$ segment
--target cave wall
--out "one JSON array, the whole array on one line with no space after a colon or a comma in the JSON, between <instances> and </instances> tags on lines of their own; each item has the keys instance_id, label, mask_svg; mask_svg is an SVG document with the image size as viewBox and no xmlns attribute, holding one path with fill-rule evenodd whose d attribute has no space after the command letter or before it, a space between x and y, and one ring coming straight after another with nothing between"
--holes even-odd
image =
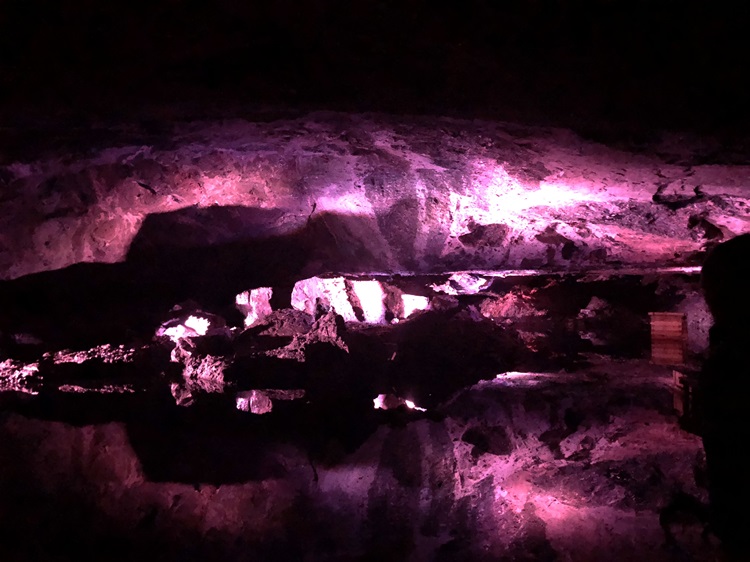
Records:
<instances>
[{"instance_id":1,"label":"cave wall","mask_svg":"<svg viewBox=\"0 0 750 562\"><path fill-rule=\"evenodd\" d=\"M290 244L304 249L304 255L290 259L285 273L298 279L322 272L434 272L463 269L531 269L552 270L699 265L706 247L747 229L747 178L750 168L715 140L667 133L656 136L648 146L607 145L582 138L569 131L485 121L315 112L292 120L171 123L154 132L132 124L100 130L39 130L2 157L0 172L3 194L0 210L6 219L0 227L0 278L9 279L84 262L161 262L184 250L236 246L268 267L268 256L290 251Z\"/></svg>"}]
</instances>

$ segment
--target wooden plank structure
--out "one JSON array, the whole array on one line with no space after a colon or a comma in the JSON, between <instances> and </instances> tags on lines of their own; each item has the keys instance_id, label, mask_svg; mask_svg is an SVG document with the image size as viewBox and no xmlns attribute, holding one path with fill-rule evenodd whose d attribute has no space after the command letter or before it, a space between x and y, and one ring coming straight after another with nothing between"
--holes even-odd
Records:
<instances>
[{"instance_id":1,"label":"wooden plank structure","mask_svg":"<svg viewBox=\"0 0 750 562\"><path fill-rule=\"evenodd\" d=\"M651 342L652 348L651 359L654 364L678 366L685 363L687 339L687 321L685 313L657 312L649 313L651 322Z\"/></svg>"},{"instance_id":2,"label":"wooden plank structure","mask_svg":"<svg viewBox=\"0 0 750 562\"><path fill-rule=\"evenodd\" d=\"M654 364L676 367L672 370L673 407L679 418L680 425L683 429L698 434L701 426L700 413L696 405L696 392L698 380L698 370L686 365L687 355L687 319L685 313L661 312L651 312L650 316L651 326L651 359Z\"/></svg>"}]
</instances>

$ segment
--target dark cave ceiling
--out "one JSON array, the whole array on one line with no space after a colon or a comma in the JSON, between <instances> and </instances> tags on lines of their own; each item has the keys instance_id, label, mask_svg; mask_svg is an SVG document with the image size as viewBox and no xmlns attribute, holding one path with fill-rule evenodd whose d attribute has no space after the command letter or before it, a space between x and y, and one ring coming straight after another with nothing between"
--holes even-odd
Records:
<instances>
[{"instance_id":1,"label":"dark cave ceiling","mask_svg":"<svg viewBox=\"0 0 750 562\"><path fill-rule=\"evenodd\" d=\"M62 115L79 124L86 115L106 119L141 117L169 120L181 115L246 113L267 105L288 110L292 108L434 114L530 121L560 125L599 134L645 134L656 128L742 131L748 123L745 99L748 15L744 8L689 0L677 3L628 0L491 2L478 0L442 5L424 1L366 0L354 3L325 0L317 2L275 2L223 0L207 4L185 0L104 3L79 0L56 5L35 0L4 2L0 9L3 118L28 125L29 116Z\"/></svg>"}]
</instances>

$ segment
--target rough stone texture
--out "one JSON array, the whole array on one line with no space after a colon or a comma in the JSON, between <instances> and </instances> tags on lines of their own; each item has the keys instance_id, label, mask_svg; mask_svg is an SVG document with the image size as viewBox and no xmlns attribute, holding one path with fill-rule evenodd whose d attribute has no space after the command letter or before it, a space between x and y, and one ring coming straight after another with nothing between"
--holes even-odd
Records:
<instances>
[{"instance_id":1,"label":"rough stone texture","mask_svg":"<svg viewBox=\"0 0 750 562\"><path fill-rule=\"evenodd\" d=\"M237 393L235 402L237 410L248 412L255 414L264 414L273 411L273 400L296 400L304 397L305 391L301 389L286 390L274 389L243 391Z\"/></svg>"},{"instance_id":2,"label":"rough stone texture","mask_svg":"<svg viewBox=\"0 0 750 562\"><path fill-rule=\"evenodd\" d=\"M407 294L386 276L370 279L337 276L324 278L316 277L299 281L294 285L291 298L292 307L313 316L329 308L333 310L347 322L354 322L370 324L384 324L405 319L415 312L429 308L429 300L427 296ZM422 290L430 290L424 286Z\"/></svg>"},{"instance_id":3,"label":"rough stone texture","mask_svg":"<svg viewBox=\"0 0 750 562\"><path fill-rule=\"evenodd\" d=\"M110 363L133 362L137 356L137 350L127 348L123 345L117 346L106 344L84 351L75 351L65 350L56 352L52 358L55 364L72 363L80 364L94 360L99 360L105 363Z\"/></svg>"},{"instance_id":4,"label":"rough stone texture","mask_svg":"<svg viewBox=\"0 0 750 562\"><path fill-rule=\"evenodd\" d=\"M293 308L305 312L311 316L322 313L327 310L332 309L346 321L350 322L358 320L346 289L346 281L343 277L325 278L314 277L309 279L301 280L296 283L292 292L291 303Z\"/></svg>"},{"instance_id":5,"label":"rough stone texture","mask_svg":"<svg viewBox=\"0 0 750 562\"><path fill-rule=\"evenodd\" d=\"M269 351L267 355L284 359L292 359L303 362L307 359L307 347L320 344L333 347L348 353L349 349L345 340L346 328L343 318L337 314L332 309L315 320L310 330L302 334L295 335L290 343L282 348Z\"/></svg>"},{"instance_id":6,"label":"rough stone texture","mask_svg":"<svg viewBox=\"0 0 750 562\"><path fill-rule=\"evenodd\" d=\"M532 299L536 289L526 291L514 289L506 293L483 301L480 309L483 316L491 318L502 318L506 317L513 318L532 316L544 316L547 312L534 307Z\"/></svg>"},{"instance_id":7,"label":"rough stone texture","mask_svg":"<svg viewBox=\"0 0 750 562\"><path fill-rule=\"evenodd\" d=\"M702 525L687 512L675 524L676 543L667 547L658 515L677 492L705 500L700 478L703 467L699 438L680 430L671 412L670 371L638 361L607 362L572 375L514 373L461 390L440 410L424 413L406 409L362 411L359 417L376 423L357 448L346 453L336 437L316 435L327 443L324 454L309 460L312 443L304 417L292 417L296 429L284 443L262 436L288 424L289 411L254 417L216 419L217 411L171 421L174 414L163 408L159 427L146 410L126 421L92 422L79 425L5 412L0 418L0 491L5 509L0 512L3 559L48 559L49 553L79 556L106 551L123 560L146 556L239 560L370 560L381 556L401 560L685 560L714 560L716 543L701 541Z\"/></svg>"},{"instance_id":8,"label":"rough stone texture","mask_svg":"<svg viewBox=\"0 0 750 562\"><path fill-rule=\"evenodd\" d=\"M735 164L708 150L711 143L666 135L639 151L587 141L566 130L527 127L489 121L328 113L313 113L297 119L262 122L241 121L177 123L161 136L143 135L143 143L131 126L112 130L106 146L41 152L34 156L1 162L0 173L4 183L0 214L11 218L0 227L0 277L8 279L82 262L169 261L206 247L244 249L249 259L260 259L267 278L285 274L299 279L325 271L431 272L460 269L581 268L617 265L696 264L707 245L748 229L748 166ZM207 263L194 259L194 268L207 268ZM281 253L288 241L290 253Z\"/></svg>"},{"instance_id":9,"label":"rough stone texture","mask_svg":"<svg viewBox=\"0 0 750 562\"><path fill-rule=\"evenodd\" d=\"M121 545L115 558L263 560L595 560L599 559L712 560L717 545L701 541L705 507L700 439L682 430L673 411L672 369L648 365L649 310L697 310L695 274L627 275L599 273L505 277L477 273L335 278L339 298L355 311L355 283L378 284L381 308L395 321L369 324L353 313L350 323L318 297L312 314L291 307L273 311L256 325L243 329L244 315L235 318L237 328L228 327L222 317L188 303L145 331L152 340L138 345L99 345L83 350L58 349L54 340L10 340L0 378L0 498L0 557L51 559L61 537L76 539L65 555L100 555L112 543ZM405 294L420 298L430 306L405 318ZM700 352L706 319L696 318L695 352ZM676 539L666 547L665 527ZM234 297L228 294L227 310L234 310Z\"/></svg>"},{"instance_id":10,"label":"rough stone texture","mask_svg":"<svg viewBox=\"0 0 750 562\"><path fill-rule=\"evenodd\" d=\"M0 392L15 392L35 394L35 376L38 372L38 364L26 364L10 359L5 359L0 365Z\"/></svg>"},{"instance_id":11,"label":"rough stone texture","mask_svg":"<svg viewBox=\"0 0 750 562\"><path fill-rule=\"evenodd\" d=\"M292 336L306 333L311 329L314 319L312 315L293 309L281 309L283 310L274 311L265 318L264 322L250 330L246 330L243 334L251 334L256 333L260 336L279 337L292 337Z\"/></svg>"},{"instance_id":12,"label":"rough stone texture","mask_svg":"<svg viewBox=\"0 0 750 562\"><path fill-rule=\"evenodd\" d=\"M236 400L236 406L238 410L249 412L259 415L268 413L272 411L273 405L271 398L265 392L257 390L251 390L253 391L242 392L238 393Z\"/></svg>"},{"instance_id":13,"label":"rough stone texture","mask_svg":"<svg viewBox=\"0 0 750 562\"><path fill-rule=\"evenodd\" d=\"M0 419L0 560L571 560L714 560L716 545L699 539L705 519L702 460L698 438L682 431L673 412L669 370L648 366L648 311L687 312L691 362L704 350L709 319L697 289L697 269L668 271L666 266L698 266L707 247L748 228L747 10L693 0L657 3L628 0L442 3L417 1L213 2L64 2L23 1L0 6ZM338 307L311 295L300 311L291 308L295 282L335 277ZM236 295L264 288L256 311L236 310ZM255 395L259 417L237 410ZM207 319L220 320L217 333L203 333ZM662 527L677 534L667 546Z\"/></svg>"},{"instance_id":14,"label":"rough stone texture","mask_svg":"<svg viewBox=\"0 0 750 562\"><path fill-rule=\"evenodd\" d=\"M0 501L0 558L98 557L116 543L116 557L251 560L487 560L712 559L716 545L700 542L701 514L665 549L663 528L673 495L702 508L700 441L680 428L673 412L670 370L647 365L650 311L687 311L692 362L704 350L710 319L700 298L695 266L710 245L748 228L746 166L695 140L664 135L645 146L600 144L565 131L474 120L316 112L296 119L176 123L147 136L139 127L112 129L105 147L70 143L64 156L57 148L2 163L0 210L9 219L0 224Z\"/></svg>"},{"instance_id":15,"label":"rough stone texture","mask_svg":"<svg viewBox=\"0 0 750 562\"><path fill-rule=\"evenodd\" d=\"M225 362L220 358L214 357L209 355L201 358L191 358L187 361L183 372L183 376L189 388L202 391L208 393L222 392L224 388L224 370L226 366Z\"/></svg>"},{"instance_id":16,"label":"rough stone texture","mask_svg":"<svg viewBox=\"0 0 750 562\"><path fill-rule=\"evenodd\" d=\"M272 288L263 287L243 292L237 295L235 300L237 308L245 317L244 322L245 327L249 327L257 324L265 320L273 311L271 304L271 300L273 293Z\"/></svg>"},{"instance_id":17,"label":"rough stone texture","mask_svg":"<svg viewBox=\"0 0 750 562\"><path fill-rule=\"evenodd\" d=\"M272 388L277 383L307 386L315 369L338 371L340 379L365 377L379 393L389 394L399 387L435 406L463 386L507 369L575 369L586 363L582 354L595 353L619 358L648 356L650 343L649 313L653 311L685 311L689 318L689 362L695 364L706 348L710 318L698 293L697 276L680 274L655 276L587 275L540 275L511 278L482 278L481 290L470 294L444 295L454 276L386 277L365 281L343 277L307 280L297 284L313 291L303 299L292 298L293 304L314 307L313 314L290 307L274 311L256 325L244 329L226 327L223 318L192 309L162 325L148 344L135 340L129 345L99 345L83 350L56 349L54 340L7 344L4 380L14 388L20 383L19 372L29 388L57 389L62 385L87 388L92 392L111 386L132 389L167 382L186 404L193 390L202 393L225 392L225 385L239 384L242 390ZM391 322L353 313L362 303L348 287L366 283L379 288L377 306ZM286 360L312 363L307 369L291 368ZM336 312L349 306L350 322ZM413 300L423 310L412 310L406 305Z\"/></svg>"}]
</instances>

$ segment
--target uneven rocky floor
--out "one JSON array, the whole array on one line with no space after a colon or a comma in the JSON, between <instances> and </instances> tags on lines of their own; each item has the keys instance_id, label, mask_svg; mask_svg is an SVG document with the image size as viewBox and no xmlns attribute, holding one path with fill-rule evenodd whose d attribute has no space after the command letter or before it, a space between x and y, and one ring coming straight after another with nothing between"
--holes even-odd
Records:
<instances>
[{"instance_id":1,"label":"uneven rocky floor","mask_svg":"<svg viewBox=\"0 0 750 562\"><path fill-rule=\"evenodd\" d=\"M404 405L388 410L370 408L354 416L346 404L328 404L325 413L291 405L260 417L234 409L231 402L219 401L188 409L129 396L127 407L81 411L77 402L40 412L27 403L4 408L0 418L0 523L3 560L135 559L226 560L613 560L713 560L717 549L710 539L703 541L700 509L679 511L663 520L673 526L675 543L666 544L659 511L684 494L705 500L701 486L702 452L699 438L680 429L672 409L671 371L640 360L618 360L589 356L590 366L575 372L527 373L507 372L459 391L439 407L422 412Z\"/></svg>"}]
</instances>

